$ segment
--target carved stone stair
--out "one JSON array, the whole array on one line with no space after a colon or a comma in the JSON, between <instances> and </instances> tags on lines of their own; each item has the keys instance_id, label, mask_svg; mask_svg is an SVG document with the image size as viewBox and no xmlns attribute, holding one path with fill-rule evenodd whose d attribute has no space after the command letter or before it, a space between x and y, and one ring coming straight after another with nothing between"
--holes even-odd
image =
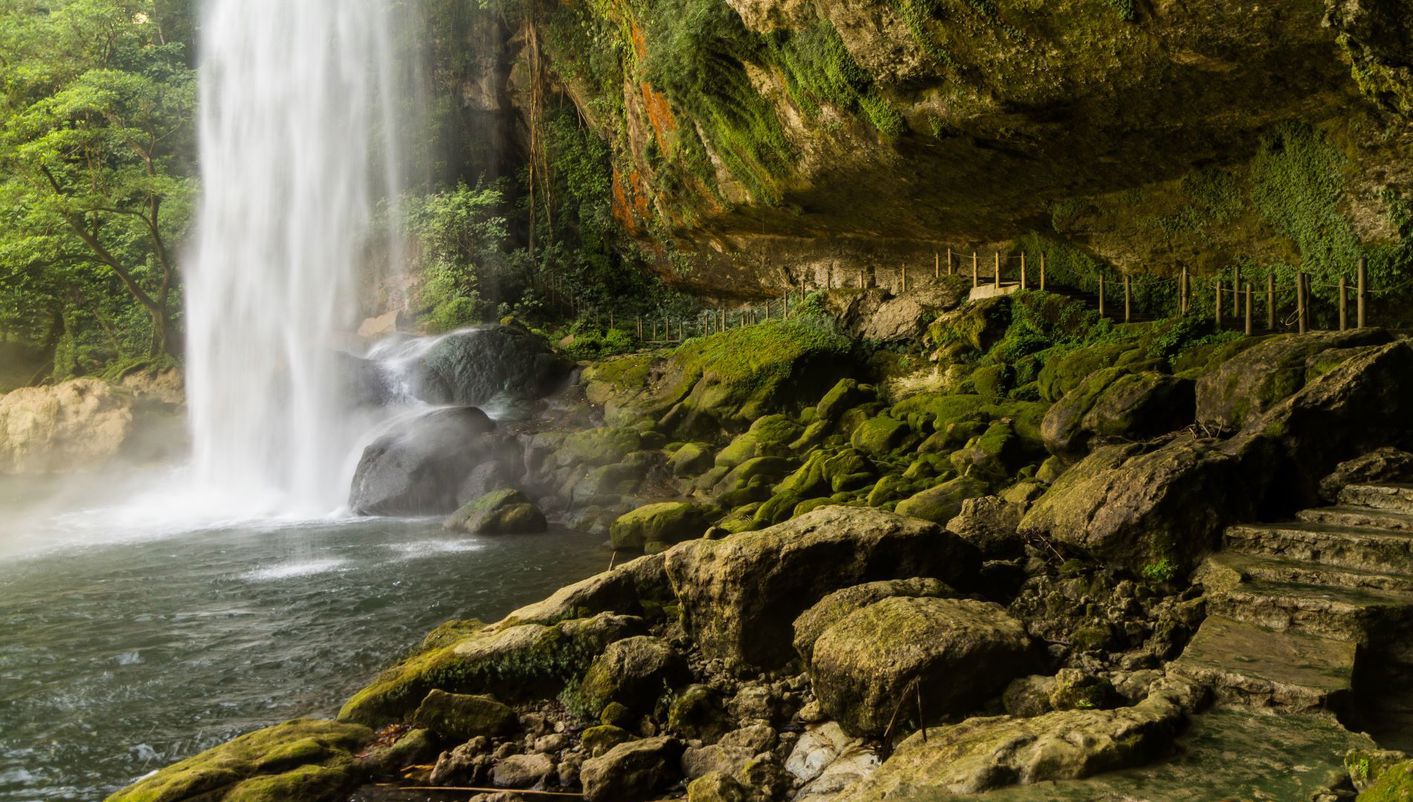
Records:
<instances>
[{"instance_id":1,"label":"carved stone stair","mask_svg":"<svg viewBox=\"0 0 1413 802\"><path fill-rule=\"evenodd\" d=\"M1345 713L1352 709L1363 678L1376 676L1369 664L1374 652L1386 663L1403 661L1388 650L1402 639L1388 634L1407 631L1413 621L1413 485L1350 485L1340 494L1339 505L1302 511L1294 522L1233 526L1226 531L1225 550L1207 559L1197 575L1208 591L1208 617L1172 669L1211 686L1222 700L1295 711L1325 708Z\"/></svg>"}]
</instances>

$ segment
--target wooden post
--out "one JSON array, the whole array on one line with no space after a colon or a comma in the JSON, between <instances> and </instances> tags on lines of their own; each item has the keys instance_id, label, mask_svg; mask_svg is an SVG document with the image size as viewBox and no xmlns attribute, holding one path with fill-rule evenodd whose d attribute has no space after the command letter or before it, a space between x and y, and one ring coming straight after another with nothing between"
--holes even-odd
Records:
<instances>
[{"instance_id":1,"label":"wooden post","mask_svg":"<svg viewBox=\"0 0 1413 802\"><path fill-rule=\"evenodd\" d=\"M972 265L972 285L973 289L977 289L979 285L978 264L978 255L974 250L973 254Z\"/></svg>"},{"instance_id":2,"label":"wooden post","mask_svg":"<svg viewBox=\"0 0 1413 802\"><path fill-rule=\"evenodd\" d=\"M1019 286L1021 290L1025 290L1027 287L1027 276L1026 255L1023 250L1020 255L1020 263Z\"/></svg>"},{"instance_id":3,"label":"wooden post","mask_svg":"<svg viewBox=\"0 0 1413 802\"><path fill-rule=\"evenodd\" d=\"M1001 265L999 252L994 252L995 263L994 284L995 288L999 291L1001 284Z\"/></svg>"},{"instance_id":4,"label":"wooden post","mask_svg":"<svg viewBox=\"0 0 1413 802\"><path fill-rule=\"evenodd\" d=\"M1273 273L1268 273L1267 280L1266 300L1267 302L1267 318L1266 327L1268 331L1274 331L1276 326L1275 319L1275 282Z\"/></svg>"},{"instance_id":5,"label":"wooden post","mask_svg":"<svg viewBox=\"0 0 1413 802\"><path fill-rule=\"evenodd\" d=\"M724 332L727 327L727 313L724 307L719 310L719 319L718 332Z\"/></svg>"},{"instance_id":6,"label":"wooden post","mask_svg":"<svg viewBox=\"0 0 1413 802\"><path fill-rule=\"evenodd\" d=\"M952 248L949 246L947 250L947 257L948 275L954 275L954 269Z\"/></svg>"},{"instance_id":7,"label":"wooden post","mask_svg":"<svg viewBox=\"0 0 1413 802\"><path fill-rule=\"evenodd\" d=\"M1184 265L1181 269L1179 280L1178 294L1179 312L1180 315L1186 315L1188 308L1188 268Z\"/></svg>"},{"instance_id":8,"label":"wooden post","mask_svg":"<svg viewBox=\"0 0 1413 802\"><path fill-rule=\"evenodd\" d=\"M1047 258L1046 254L1043 250L1040 255L1039 282L1039 290L1043 292L1046 290L1046 268Z\"/></svg>"},{"instance_id":9,"label":"wooden post","mask_svg":"<svg viewBox=\"0 0 1413 802\"><path fill-rule=\"evenodd\" d=\"M904 264L900 269L901 292L906 293L907 291L907 268Z\"/></svg>"},{"instance_id":10,"label":"wooden post","mask_svg":"<svg viewBox=\"0 0 1413 802\"><path fill-rule=\"evenodd\" d=\"M1101 317L1103 317L1105 313L1104 282L1104 275L1100 272L1098 279L1098 312Z\"/></svg>"},{"instance_id":11,"label":"wooden post","mask_svg":"<svg viewBox=\"0 0 1413 802\"><path fill-rule=\"evenodd\" d=\"M1253 332L1252 308L1253 302L1253 293L1251 284L1248 280L1245 285L1245 332L1246 336L1251 336Z\"/></svg>"},{"instance_id":12,"label":"wooden post","mask_svg":"<svg viewBox=\"0 0 1413 802\"><path fill-rule=\"evenodd\" d=\"M1305 334L1307 325L1306 314L1305 280L1303 272L1297 273L1296 282L1296 293L1298 333Z\"/></svg>"},{"instance_id":13,"label":"wooden post","mask_svg":"<svg viewBox=\"0 0 1413 802\"><path fill-rule=\"evenodd\" d=\"M1222 282L1219 277L1216 281L1214 296L1215 300L1214 308L1215 316L1215 325L1219 330L1222 325L1222 313L1224 300L1223 295Z\"/></svg>"},{"instance_id":14,"label":"wooden post","mask_svg":"<svg viewBox=\"0 0 1413 802\"><path fill-rule=\"evenodd\" d=\"M1362 329L1366 324L1365 310L1366 306L1366 279L1367 265L1365 257L1360 257L1358 264L1356 282L1356 327Z\"/></svg>"},{"instance_id":15,"label":"wooden post","mask_svg":"<svg viewBox=\"0 0 1413 802\"><path fill-rule=\"evenodd\" d=\"M1233 296L1231 309L1233 320L1239 316L1239 298L1241 285L1240 272L1239 266L1233 266L1232 271L1233 278L1232 289Z\"/></svg>"},{"instance_id":16,"label":"wooden post","mask_svg":"<svg viewBox=\"0 0 1413 802\"><path fill-rule=\"evenodd\" d=\"M1131 321L1131 280L1129 274L1123 275L1124 305L1124 320L1126 324Z\"/></svg>"},{"instance_id":17,"label":"wooden post","mask_svg":"<svg viewBox=\"0 0 1413 802\"><path fill-rule=\"evenodd\" d=\"M639 341L643 341L643 324L641 314L637 318L637 337Z\"/></svg>"},{"instance_id":18,"label":"wooden post","mask_svg":"<svg viewBox=\"0 0 1413 802\"><path fill-rule=\"evenodd\" d=\"M934 278L940 278L940 256L939 252L935 251L934 254Z\"/></svg>"},{"instance_id":19,"label":"wooden post","mask_svg":"<svg viewBox=\"0 0 1413 802\"><path fill-rule=\"evenodd\" d=\"M1338 293L1339 291L1338 307L1339 329L1343 333L1347 328L1347 276L1341 275L1339 279Z\"/></svg>"}]
</instances>

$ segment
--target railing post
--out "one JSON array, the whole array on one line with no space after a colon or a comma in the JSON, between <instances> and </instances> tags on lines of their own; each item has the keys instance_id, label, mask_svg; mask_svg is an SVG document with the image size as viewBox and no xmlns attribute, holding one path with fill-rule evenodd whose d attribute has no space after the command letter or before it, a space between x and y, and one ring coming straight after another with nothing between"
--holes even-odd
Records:
<instances>
[{"instance_id":1,"label":"railing post","mask_svg":"<svg viewBox=\"0 0 1413 802\"><path fill-rule=\"evenodd\" d=\"M948 275L954 275L953 254L950 245L947 250L947 257Z\"/></svg>"},{"instance_id":2,"label":"railing post","mask_svg":"<svg viewBox=\"0 0 1413 802\"><path fill-rule=\"evenodd\" d=\"M1239 316L1239 300L1241 284L1241 276L1239 266L1233 266L1232 271L1233 278L1232 289L1232 305L1231 309L1233 320Z\"/></svg>"},{"instance_id":3,"label":"railing post","mask_svg":"<svg viewBox=\"0 0 1413 802\"><path fill-rule=\"evenodd\" d=\"M936 251L934 253L934 278L940 278L940 253Z\"/></svg>"},{"instance_id":4,"label":"railing post","mask_svg":"<svg viewBox=\"0 0 1413 802\"><path fill-rule=\"evenodd\" d=\"M1124 274L1123 279L1124 301L1124 322L1127 323L1131 321L1131 280L1129 274Z\"/></svg>"},{"instance_id":5,"label":"railing post","mask_svg":"<svg viewBox=\"0 0 1413 802\"><path fill-rule=\"evenodd\" d=\"M901 292L906 293L907 291L907 266L903 265L900 269L900 280Z\"/></svg>"},{"instance_id":6,"label":"railing post","mask_svg":"<svg viewBox=\"0 0 1413 802\"><path fill-rule=\"evenodd\" d=\"M1020 255L1020 263L1019 286L1021 290L1025 290L1027 287L1027 274L1026 255L1023 250Z\"/></svg>"},{"instance_id":7,"label":"railing post","mask_svg":"<svg viewBox=\"0 0 1413 802\"><path fill-rule=\"evenodd\" d=\"M1180 316L1185 316L1188 309L1188 268L1184 265L1181 269L1178 288L1178 304Z\"/></svg>"},{"instance_id":8,"label":"railing post","mask_svg":"<svg viewBox=\"0 0 1413 802\"><path fill-rule=\"evenodd\" d=\"M1098 312L1100 317L1105 316L1105 307L1104 276L1102 272L1098 275Z\"/></svg>"},{"instance_id":9,"label":"railing post","mask_svg":"<svg viewBox=\"0 0 1413 802\"><path fill-rule=\"evenodd\" d=\"M978 256L976 251L973 252L972 267L972 286L974 290L979 287L978 260Z\"/></svg>"},{"instance_id":10,"label":"railing post","mask_svg":"<svg viewBox=\"0 0 1413 802\"><path fill-rule=\"evenodd\" d=\"M999 252L994 252L994 261L995 263L993 279L995 288L999 291L1001 286L1001 265Z\"/></svg>"},{"instance_id":11,"label":"railing post","mask_svg":"<svg viewBox=\"0 0 1413 802\"><path fill-rule=\"evenodd\" d=\"M1039 290L1043 292L1046 290L1046 271L1047 257L1046 252L1042 251L1040 255L1039 280Z\"/></svg>"},{"instance_id":12,"label":"railing post","mask_svg":"<svg viewBox=\"0 0 1413 802\"><path fill-rule=\"evenodd\" d=\"M1276 327L1275 308L1275 283L1274 274L1268 272L1266 296L1267 304L1267 318L1266 327L1268 331L1274 331Z\"/></svg>"},{"instance_id":13,"label":"railing post","mask_svg":"<svg viewBox=\"0 0 1413 802\"><path fill-rule=\"evenodd\" d=\"M1219 277L1216 281L1214 294L1215 302L1214 306L1215 316L1215 325L1219 330L1222 326L1222 314L1224 298L1223 297L1222 281Z\"/></svg>"},{"instance_id":14,"label":"railing post","mask_svg":"<svg viewBox=\"0 0 1413 802\"><path fill-rule=\"evenodd\" d=\"M1246 336L1251 336L1253 332L1252 308L1253 300L1253 295L1251 283L1248 280L1245 285L1245 325L1244 327Z\"/></svg>"},{"instance_id":15,"label":"railing post","mask_svg":"<svg viewBox=\"0 0 1413 802\"><path fill-rule=\"evenodd\" d=\"M1365 311L1366 307L1366 281L1367 263L1366 258L1361 256L1358 263L1356 280L1357 284L1356 293L1356 327L1361 329L1365 327L1366 323Z\"/></svg>"}]
</instances>

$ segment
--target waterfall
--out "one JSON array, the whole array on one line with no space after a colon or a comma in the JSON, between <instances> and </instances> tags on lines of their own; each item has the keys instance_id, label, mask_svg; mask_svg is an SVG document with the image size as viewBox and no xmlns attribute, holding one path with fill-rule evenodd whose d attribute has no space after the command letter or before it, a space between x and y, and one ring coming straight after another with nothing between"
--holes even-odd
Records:
<instances>
[{"instance_id":1,"label":"waterfall","mask_svg":"<svg viewBox=\"0 0 1413 802\"><path fill-rule=\"evenodd\" d=\"M370 241L377 236L375 210L380 199L395 197L398 189L396 103L399 99L392 36L394 22L390 0L207 0L199 55L201 198L196 241L186 277L187 376L195 476L201 484L255 513L327 513L342 505L348 489L347 457L363 427L347 396L345 371L351 359L339 351L355 326Z\"/></svg>"}]
</instances>

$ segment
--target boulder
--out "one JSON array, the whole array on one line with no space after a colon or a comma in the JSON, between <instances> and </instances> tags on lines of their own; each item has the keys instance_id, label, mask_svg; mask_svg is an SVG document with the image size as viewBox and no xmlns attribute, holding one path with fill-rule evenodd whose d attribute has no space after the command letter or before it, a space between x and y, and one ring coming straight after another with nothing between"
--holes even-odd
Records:
<instances>
[{"instance_id":1,"label":"boulder","mask_svg":"<svg viewBox=\"0 0 1413 802\"><path fill-rule=\"evenodd\" d=\"M420 357L412 368L410 383L415 396L431 404L469 406L485 404L493 399L530 400L541 398L557 388L569 375L570 364L554 353L545 340L518 326L492 325L452 333L439 338Z\"/></svg>"},{"instance_id":2,"label":"boulder","mask_svg":"<svg viewBox=\"0 0 1413 802\"><path fill-rule=\"evenodd\" d=\"M120 454L134 430L137 416L137 400L132 394L98 379L83 378L43 387L23 387L0 396L0 474L42 474L92 470Z\"/></svg>"},{"instance_id":3,"label":"boulder","mask_svg":"<svg viewBox=\"0 0 1413 802\"><path fill-rule=\"evenodd\" d=\"M705 444L692 442L684 444L674 451L667 464L668 469L674 476L683 477L694 476L703 472L712 466L714 459L709 447Z\"/></svg>"},{"instance_id":4,"label":"boulder","mask_svg":"<svg viewBox=\"0 0 1413 802\"><path fill-rule=\"evenodd\" d=\"M155 772L107 798L109 802L183 802L194 799L309 800L313 802L333 802L360 780L360 774L354 763L354 755L373 739L373 732L362 726L326 721L295 720L249 733Z\"/></svg>"},{"instance_id":5,"label":"boulder","mask_svg":"<svg viewBox=\"0 0 1413 802\"><path fill-rule=\"evenodd\" d=\"M1321 479L1318 488L1321 501L1331 504L1337 503L1340 492L1346 485L1369 483L1405 483L1413 479L1413 453L1390 447L1383 447L1340 463L1333 471Z\"/></svg>"},{"instance_id":6,"label":"boulder","mask_svg":"<svg viewBox=\"0 0 1413 802\"><path fill-rule=\"evenodd\" d=\"M1200 377L1196 385L1196 416L1199 423L1210 430L1233 431L1240 429L1279 402L1297 392L1307 383L1311 360L1326 351L1387 343L1391 339L1387 331L1372 328L1345 332L1319 332L1271 336L1231 357Z\"/></svg>"},{"instance_id":7,"label":"boulder","mask_svg":"<svg viewBox=\"0 0 1413 802\"><path fill-rule=\"evenodd\" d=\"M839 797L839 802L879 802L901 798L936 799L979 793L1009 785L1082 778L1148 762L1164 754L1185 720L1191 695L1185 691L1174 694L1159 691L1135 706L1114 710L1080 710L1055 712L1031 718L979 717L913 734L903 741L877 771Z\"/></svg>"},{"instance_id":8,"label":"boulder","mask_svg":"<svg viewBox=\"0 0 1413 802\"><path fill-rule=\"evenodd\" d=\"M637 616L643 614L647 607L659 607L673 598L664 568L663 555L649 555L625 562L610 570L561 588L546 599L518 609L506 616L501 625L533 623L547 626L578 617L608 612Z\"/></svg>"},{"instance_id":9,"label":"boulder","mask_svg":"<svg viewBox=\"0 0 1413 802\"><path fill-rule=\"evenodd\" d=\"M793 646L805 664L809 663L815 641L830 626L858 609L886 598L905 596L925 596L944 597L954 595L954 591L944 582L931 578L908 578L870 582L841 589L828 594L798 617L793 624Z\"/></svg>"},{"instance_id":10,"label":"boulder","mask_svg":"<svg viewBox=\"0 0 1413 802\"><path fill-rule=\"evenodd\" d=\"M619 744L632 740L632 736L625 730L617 726L609 724L600 724L583 729L580 740L583 747L590 757L601 755Z\"/></svg>"},{"instance_id":11,"label":"boulder","mask_svg":"<svg viewBox=\"0 0 1413 802\"><path fill-rule=\"evenodd\" d=\"M449 693L439 690L431 690L411 717L414 726L427 729L451 742L464 742L476 737L494 737L508 734L516 729L518 720L513 710L489 696Z\"/></svg>"},{"instance_id":12,"label":"boulder","mask_svg":"<svg viewBox=\"0 0 1413 802\"><path fill-rule=\"evenodd\" d=\"M1019 552L1024 541L1017 532L1026 507L1023 503L1014 503L997 496L981 496L964 500L957 515L950 519L946 525L947 529L977 547L984 555L993 557L1009 555Z\"/></svg>"},{"instance_id":13,"label":"boulder","mask_svg":"<svg viewBox=\"0 0 1413 802\"><path fill-rule=\"evenodd\" d=\"M545 532L548 525L543 513L521 493L515 490L506 489L491 492L460 508L444 521L443 528L477 534L512 534Z\"/></svg>"},{"instance_id":14,"label":"boulder","mask_svg":"<svg viewBox=\"0 0 1413 802\"><path fill-rule=\"evenodd\" d=\"M1047 411L1041 425L1041 435L1047 450L1058 455L1082 454L1093 436L1142 440L1180 428L1193 422L1195 411L1194 383L1190 380L1152 371L1129 372L1126 368L1113 367L1096 371L1070 390Z\"/></svg>"},{"instance_id":15,"label":"boulder","mask_svg":"<svg viewBox=\"0 0 1413 802\"><path fill-rule=\"evenodd\" d=\"M822 397L815 407L815 417L817 422L828 424L835 422L847 409L875 400L875 393L871 385L862 385L853 378L845 378L840 380Z\"/></svg>"},{"instance_id":16,"label":"boulder","mask_svg":"<svg viewBox=\"0 0 1413 802\"><path fill-rule=\"evenodd\" d=\"M1023 625L997 604L964 599L925 597L892 597L863 607L828 627L815 643L809 670L821 708L853 735L879 736L909 720L919 726L974 708L1003 689L1010 679L1022 673L1030 661L1030 640ZM922 698L918 706L905 705L899 715L899 702L915 692Z\"/></svg>"},{"instance_id":17,"label":"boulder","mask_svg":"<svg viewBox=\"0 0 1413 802\"><path fill-rule=\"evenodd\" d=\"M739 534L723 540L699 540L677 546L667 554L666 570L681 605L683 623L707 656L719 658L733 666L778 667L792 658L791 639L795 618L826 595L843 587L882 579L932 576L954 585L973 577L979 558L974 548L937 526L874 509L827 506L764 530Z\"/></svg>"},{"instance_id":18,"label":"boulder","mask_svg":"<svg viewBox=\"0 0 1413 802\"><path fill-rule=\"evenodd\" d=\"M898 503L896 510L898 514L917 518L938 523L944 523L959 515L964 500L986 494L989 488L986 482L972 476L959 476L922 491Z\"/></svg>"},{"instance_id":19,"label":"boulder","mask_svg":"<svg viewBox=\"0 0 1413 802\"><path fill-rule=\"evenodd\" d=\"M555 770L554 762L549 754L519 754L508 756L496 762L492 770L492 779L495 786L502 788L531 788L540 786Z\"/></svg>"},{"instance_id":20,"label":"boulder","mask_svg":"<svg viewBox=\"0 0 1413 802\"><path fill-rule=\"evenodd\" d=\"M495 436L495 423L483 412L473 406L435 410L397 425L365 448L354 475L348 504L356 513L364 515L412 515L449 513L458 508L458 498L463 482L481 464L503 459L504 444Z\"/></svg>"},{"instance_id":21,"label":"boulder","mask_svg":"<svg viewBox=\"0 0 1413 802\"><path fill-rule=\"evenodd\" d=\"M630 550L647 549L651 551L686 540L699 537L717 518L719 511L710 505L681 501L673 501L645 505L622 515L614 521L610 528L610 537L613 548Z\"/></svg>"},{"instance_id":22,"label":"boulder","mask_svg":"<svg viewBox=\"0 0 1413 802\"><path fill-rule=\"evenodd\" d=\"M635 636L611 643L592 663L579 685L578 693L585 705L585 713L596 715L610 702L618 702L633 710L649 712L654 702L686 676L685 662L667 641L657 637Z\"/></svg>"},{"instance_id":23,"label":"boulder","mask_svg":"<svg viewBox=\"0 0 1413 802\"><path fill-rule=\"evenodd\" d=\"M719 692L706 685L698 684L687 687L670 705L668 713L668 726L670 730L683 736L712 744L730 730L732 726L725 708L725 704Z\"/></svg>"},{"instance_id":24,"label":"boulder","mask_svg":"<svg viewBox=\"0 0 1413 802\"><path fill-rule=\"evenodd\" d=\"M433 689L462 694L489 694L509 702L558 694L569 680L584 673L592 657L612 642L640 633L644 626L642 619L603 613L593 617L564 621L552 625L505 623L448 638L450 642L431 645L382 673L372 684L355 694L342 707L339 720L379 726L405 718Z\"/></svg>"},{"instance_id":25,"label":"boulder","mask_svg":"<svg viewBox=\"0 0 1413 802\"><path fill-rule=\"evenodd\" d=\"M855 449L875 457L887 456L892 452L904 447L911 435L909 428L906 423L887 416L878 416L865 421L852 431L850 444Z\"/></svg>"},{"instance_id":26,"label":"boulder","mask_svg":"<svg viewBox=\"0 0 1413 802\"><path fill-rule=\"evenodd\" d=\"M653 798L655 794L678 779L677 761L682 751L681 743L669 737L655 737L619 744L602 755L585 761L580 772L584 798L588 802L639 802Z\"/></svg>"},{"instance_id":27,"label":"boulder","mask_svg":"<svg viewBox=\"0 0 1413 802\"><path fill-rule=\"evenodd\" d=\"M715 456L715 465L730 468L756 457L778 457L791 455L790 443L800 436L802 427L784 415L777 414L762 417L755 421L746 432L739 435Z\"/></svg>"}]
</instances>

